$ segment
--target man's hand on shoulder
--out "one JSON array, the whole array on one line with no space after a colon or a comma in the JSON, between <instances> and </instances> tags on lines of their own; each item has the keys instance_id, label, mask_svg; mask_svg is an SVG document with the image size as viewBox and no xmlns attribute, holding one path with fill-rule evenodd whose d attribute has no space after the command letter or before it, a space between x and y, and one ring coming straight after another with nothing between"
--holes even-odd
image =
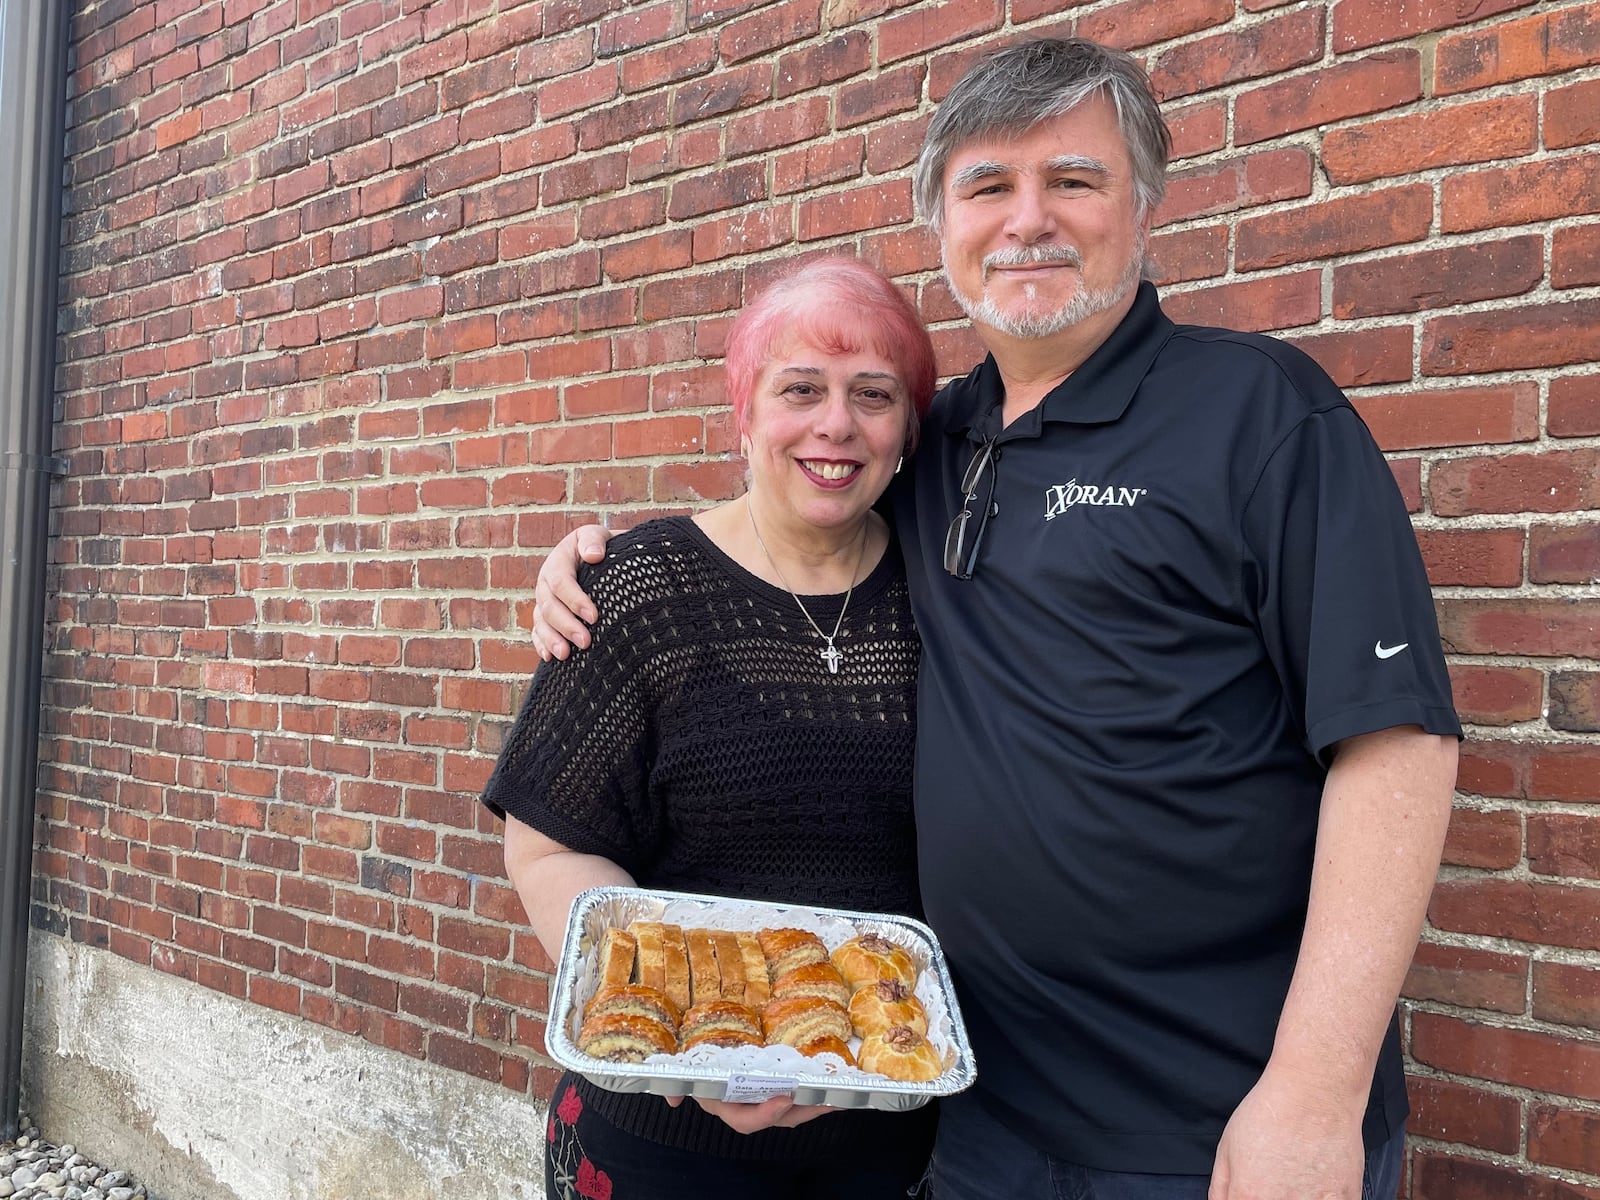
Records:
<instances>
[{"instance_id":1,"label":"man's hand on shoulder","mask_svg":"<svg viewBox=\"0 0 1600 1200\"><path fill-rule=\"evenodd\" d=\"M1362 1109L1333 1101L1309 1078L1286 1080L1270 1067L1233 1113L1219 1145L1207 1200L1360 1200L1365 1160L1361 1131Z\"/></svg>"},{"instance_id":2,"label":"man's hand on shoulder","mask_svg":"<svg viewBox=\"0 0 1600 1200\"><path fill-rule=\"evenodd\" d=\"M552 550L541 568L536 582L533 639L542 662L567 658L574 648L587 648L590 640L588 625L597 619L598 613L593 603L577 584L577 569L580 562L597 563L603 559L610 534L602 525L589 524L572 531Z\"/></svg>"}]
</instances>

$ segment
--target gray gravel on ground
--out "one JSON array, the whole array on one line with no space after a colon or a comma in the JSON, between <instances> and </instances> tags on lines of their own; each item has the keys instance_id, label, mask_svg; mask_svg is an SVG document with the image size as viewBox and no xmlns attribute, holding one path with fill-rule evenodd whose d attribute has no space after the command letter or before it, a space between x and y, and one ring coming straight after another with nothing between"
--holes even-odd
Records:
<instances>
[{"instance_id":1,"label":"gray gravel on ground","mask_svg":"<svg viewBox=\"0 0 1600 1200\"><path fill-rule=\"evenodd\" d=\"M44 1140L27 1115L22 1114L18 1123L22 1131L15 1141L0 1143L0 1200L43 1200L47 1197L57 1200L147 1200L146 1188L126 1171L108 1168L90 1160L69 1143L56 1145Z\"/></svg>"}]
</instances>

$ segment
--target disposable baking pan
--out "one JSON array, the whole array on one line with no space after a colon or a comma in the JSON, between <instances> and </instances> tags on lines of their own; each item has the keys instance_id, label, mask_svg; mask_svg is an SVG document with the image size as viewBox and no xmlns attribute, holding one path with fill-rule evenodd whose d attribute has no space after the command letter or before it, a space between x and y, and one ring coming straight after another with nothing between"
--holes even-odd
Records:
<instances>
[{"instance_id":1,"label":"disposable baking pan","mask_svg":"<svg viewBox=\"0 0 1600 1200\"><path fill-rule=\"evenodd\" d=\"M547 1052L554 1061L608 1090L755 1102L776 1095L790 1095L797 1104L904 1111L970 1087L977 1073L944 957L932 930L917 920L893 915L730 899L706 895L616 887L588 889L574 900L557 970L546 1039ZM829 1055L809 1060L788 1047L722 1049L704 1046L680 1055L656 1055L636 1065L595 1059L579 1050L575 1042L581 1011L599 986L594 951L607 926L625 926L635 920L657 920L685 927L742 931L778 927L806 928L818 934L831 950L858 934L876 933L908 949L919 968L917 992L930 1018L929 1042L945 1056L946 1070L929 1082L902 1082L860 1071Z\"/></svg>"}]
</instances>

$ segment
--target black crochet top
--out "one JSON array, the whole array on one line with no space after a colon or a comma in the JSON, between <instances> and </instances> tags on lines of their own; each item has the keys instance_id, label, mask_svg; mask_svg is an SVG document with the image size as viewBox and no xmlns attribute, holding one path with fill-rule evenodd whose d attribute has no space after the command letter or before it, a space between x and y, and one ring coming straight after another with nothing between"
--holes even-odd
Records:
<instances>
[{"instance_id":1,"label":"black crochet top","mask_svg":"<svg viewBox=\"0 0 1600 1200\"><path fill-rule=\"evenodd\" d=\"M899 553L893 545L851 596L836 644L844 658L833 675L819 655L824 645L789 594L754 577L721 552L688 517L648 522L612 539L602 563L580 570L580 581L599 609L590 649L539 667L483 798L500 817L508 813L573 850L609 857L644 887L920 915L911 800L918 642ZM855 1111L832 1114L797 1128L742 1136L690 1103L670 1110L658 1096L606 1092L579 1080L580 1095L617 1125L653 1140L738 1158L814 1159L837 1153L844 1142L901 1135L926 1122L918 1117ZM802 597L817 624L831 632L844 596Z\"/></svg>"}]
</instances>

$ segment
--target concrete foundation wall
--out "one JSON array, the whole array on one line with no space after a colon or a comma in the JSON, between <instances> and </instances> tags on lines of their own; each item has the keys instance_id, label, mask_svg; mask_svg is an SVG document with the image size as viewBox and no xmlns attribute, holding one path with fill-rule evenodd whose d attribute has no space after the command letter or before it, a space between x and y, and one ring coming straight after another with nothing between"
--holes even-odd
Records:
<instances>
[{"instance_id":1,"label":"concrete foundation wall","mask_svg":"<svg viewBox=\"0 0 1600 1200\"><path fill-rule=\"evenodd\" d=\"M161 1200L530 1200L543 1196L540 1162L545 1116L543 1105L460 1072L446 1070L55 936L35 932L30 945L23 1101L47 1139L72 1141L92 1159L134 1171Z\"/></svg>"}]
</instances>

